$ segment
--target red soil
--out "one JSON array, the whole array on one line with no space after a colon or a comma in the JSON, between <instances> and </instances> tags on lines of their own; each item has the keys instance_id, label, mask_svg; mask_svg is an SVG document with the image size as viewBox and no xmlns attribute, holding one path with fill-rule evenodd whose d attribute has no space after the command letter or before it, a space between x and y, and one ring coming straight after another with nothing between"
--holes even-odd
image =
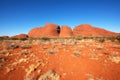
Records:
<instances>
[{"instance_id":1,"label":"red soil","mask_svg":"<svg viewBox=\"0 0 120 80\"><path fill-rule=\"evenodd\" d=\"M28 43L32 44L28 46L32 46L31 47L27 47L25 48L21 47L13 49L6 50L4 46L1 43L0 48L0 62L1 66L0 67L0 80L29 80L33 79L37 80L38 77L46 72L50 70L52 70L56 71L56 73L60 75L60 80L119 80L120 78L120 43L112 42L107 41L103 43L96 42L92 40L85 40L81 41L73 40L67 40L63 39L65 40L56 40L46 41L20 42L22 43L18 42L15 43L20 45L20 46L24 44L25 45L23 46L28 45ZM3 59L2 58L8 59L5 62Z\"/></svg>"},{"instance_id":2,"label":"red soil","mask_svg":"<svg viewBox=\"0 0 120 80\"><path fill-rule=\"evenodd\" d=\"M82 24L80 25L75 27L73 31L74 35L77 36L116 36L117 34L118 33L108 31L104 29L100 28L94 27L88 24Z\"/></svg>"}]
</instances>

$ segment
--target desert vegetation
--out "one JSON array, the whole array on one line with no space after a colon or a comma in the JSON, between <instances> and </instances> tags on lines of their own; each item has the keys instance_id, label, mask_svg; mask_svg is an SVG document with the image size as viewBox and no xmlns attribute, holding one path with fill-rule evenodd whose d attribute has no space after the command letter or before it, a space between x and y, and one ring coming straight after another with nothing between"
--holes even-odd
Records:
<instances>
[{"instance_id":1,"label":"desert vegetation","mask_svg":"<svg viewBox=\"0 0 120 80\"><path fill-rule=\"evenodd\" d=\"M119 36L109 37L101 37L97 36L89 37L83 36L80 36L76 37L64 37L51 38L47 37L37 38L28 38L22 39L24 38L14 39L12 38L0 39L0 80L51 80L119 80L120 68L120 47ZM113 72L110 71L112 70Z\"/></svg>"}]
</instances>

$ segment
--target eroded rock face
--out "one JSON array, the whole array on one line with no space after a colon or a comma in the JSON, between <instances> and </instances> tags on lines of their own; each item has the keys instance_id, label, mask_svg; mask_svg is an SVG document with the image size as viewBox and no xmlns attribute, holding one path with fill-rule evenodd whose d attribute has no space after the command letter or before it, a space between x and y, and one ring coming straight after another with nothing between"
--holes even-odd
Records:
<instances>
[{"instance_id":1,"label":"eroded rock face","mask_svg":"<svg viewBox=\"0 0 120 80\"><path fill-rule=\"evenodd\" d=\"M35 38L44 36L44 28L42 27L38 27L40 28L34 28L29 31L28 36L31 37L35 37Z\"/></svg>"},{"instance_id":2,"label":"eroded rock face","mask_svg":"<svg viewBox=\"0 0 120 80\"><path fill-rule=\"evenodd\" d=\"M45 28L44 35L45 36L51 37L55 37L59 36L60 30L60 29L59 25L55 24L46 24L44 28Z\"/></svg>"},{"instance_id":3,"label":"eroded rock face","mask_svg":"<svg viewBox=\"0 0 120 80\"><path fill-rule=\"evenodd\" d=\"M82 24L80 25L75 27L73 31L74 36L113 36L117 35L117 33L111 32L101 28L94 27L88 24Z\"/></svg>"},{"instance_id":4,"label":"eroded rock face","mask_svg":"<svg viewBox=\"0 0 120 80\"><path fill-rule=\"evenodd\" d=\"M55 37L59 36L60 31L60 27L56 24L46 24L44 27L34 28L33 29L29 31L28 36L31 37L38 37L36 38L41 37Z\"/></svg>"},{"instance_id":5,"label":"eroded rock face","mask_svg":"<svg viewBox=\"0 0 120 80\"><path fill-rule=\"evenodd\" d=\"M21 34L17 35L11 37L13 38L28 38L28 35L26 34Z\"/></svg>"},{"instance_id":6,"label":"eroded rock face","mask_svg":"<svg viewBox=\"0 0 120 80\"><path fill-rule=\"evenodd\" d=\"M57 36L61 37L65 37L78 36L116 36L117 34L118 33L111 32L101 28L94 27L88 24L82 24L78 26L75 27L73 31L72 31L70 27L66 26L62 26L60 29L60 26L56 24L47 24L43 27L40 27L31 29L28 34L29 37L37 37L35 38L44 37L59 37Z\"/></svg>"},{"instance_id":7,"label":"eroded rock face","mask_svg":"<svg viewBox=\"0 0 120 80\"><path fill-rule=\"evenodd\" d=\"M73 36L73 33L71 28L67 26L62 26L60 31L60 35L58 36L63 37L69 37Z\"/></svg>"}]
</instances>

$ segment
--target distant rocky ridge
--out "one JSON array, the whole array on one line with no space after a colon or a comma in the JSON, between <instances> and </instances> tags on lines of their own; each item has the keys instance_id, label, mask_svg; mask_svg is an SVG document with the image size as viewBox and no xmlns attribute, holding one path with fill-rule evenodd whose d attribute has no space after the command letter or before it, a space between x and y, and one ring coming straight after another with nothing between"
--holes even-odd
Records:
<instances>
[{"instance_id":1,"label":"distant rocky ridge","mask_svg":"<svg viewBox=\"0 0 120 80\"><path fill-rule=\"evenodd\" d=\"M24 38L28 38L28 34L17 34L19 35L10 36L12 37L8 36L0 36L1 39L4 39L15 38L13 39L18 38L19 39Z\"/></svg>"},{"instance_id":2,"label":"distant rocky ridge","mask_svg":"<svg viewBox=\"0 0 120 80\"><path fill-rule=\"evenodd\" d=\"M16 35L11 37L12 38L28 38L28 35L26 34L20 34Z\"/></svg>"},{"instance_id":3,"label":"distant rocky ridge","mask_svg":"<svg viewBox=\"0 0 120 80\"><path fill-rule=\"evenodd\" d=\"M19 34L11 37L14 38L26 38L31 37L35 38L46 37L66 37L81 36L117 36L118 34L119 33L112 32L101 28L95 27L89 24L83 24L76 26L73 30L68 26L61 26L61 27L57 24L53 24L49 23L42 27L37 27L32 29L27 33L29 34ZM10 36L3 36L5 38Z\"/></svg>"}]
</instances>

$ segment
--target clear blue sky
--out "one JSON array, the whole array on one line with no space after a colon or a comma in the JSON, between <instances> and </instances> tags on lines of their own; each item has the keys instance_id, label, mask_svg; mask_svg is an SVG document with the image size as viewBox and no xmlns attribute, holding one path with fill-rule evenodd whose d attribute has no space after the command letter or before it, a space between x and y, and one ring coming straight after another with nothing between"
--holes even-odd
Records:
<instances>
[{"instance_id":1,"label":"clear blue sky","mask_svg":"<svg viewBox=\"0 0 120 80\"><path fill-rule=\"evenodd\" d=\"M97 27L104 28L108 30L116 32L120 32L120 0L0 0L0 36L5 35L11 36L14 35L22 33L28 33L28 31L34 27L44 26L47 23L53 23L61 25L67 25L73 28L78 25L81 24L87 23Z\"/></svg>"}]
</instances>

